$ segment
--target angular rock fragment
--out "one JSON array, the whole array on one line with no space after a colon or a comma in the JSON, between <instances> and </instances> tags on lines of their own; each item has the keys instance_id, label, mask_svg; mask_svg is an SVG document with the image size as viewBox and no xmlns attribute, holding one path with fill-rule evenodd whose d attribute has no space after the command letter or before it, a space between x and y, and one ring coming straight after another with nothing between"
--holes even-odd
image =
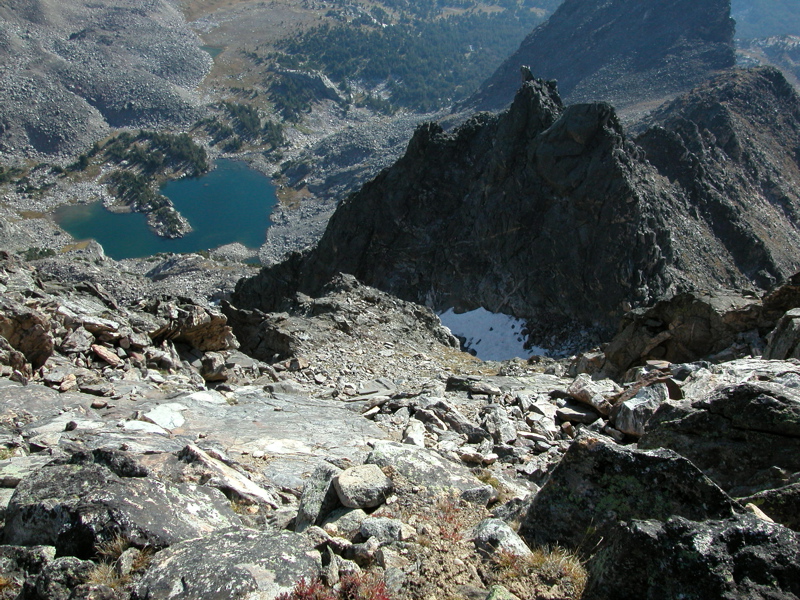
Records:
<instances>
[{"instance_id":1,"label":"angular rock fragment","mask_svg":"<svg viewBox=\"0 0 800 600\"><path fill-rule=\"evenodd\" d=\"M295 531L301 533L313 525L321 525L324 519L340 502L333 481L343 470L327 463L323 463L316 467L305 484L300 502L299 510L296 520Z\"/></svg>"}]
</instances>

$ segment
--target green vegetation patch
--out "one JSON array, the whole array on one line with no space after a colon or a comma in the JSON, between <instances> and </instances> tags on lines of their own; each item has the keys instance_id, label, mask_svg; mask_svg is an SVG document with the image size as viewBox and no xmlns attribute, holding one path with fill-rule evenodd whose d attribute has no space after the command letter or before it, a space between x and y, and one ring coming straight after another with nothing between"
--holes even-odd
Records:
<instances>
[{"instance_id":1,"label":"green vegetation patch","mask_svg":"<svg viewBox=\"0 0 800 600\"><path fill-rule=\"evenodd\" d=\"M282 68L319 70L347 89L347 81L360 80L371 86L386 84L390 103L396 106L426 111L437 109L468 96L517 48L524 37L542 20L543 6L555 3L530 0L506 0L491 6L480 5L470 0L410 2L391 0L383 4L395 14L392 22L386 10L376 7L347 22L321 25L282 43L280 52L272 56ZM301 114L309 110L312 99L301 89L295 89L286 77L274 88L270 98L288 120L297 120Z\"/></svg>"}]
</instances>

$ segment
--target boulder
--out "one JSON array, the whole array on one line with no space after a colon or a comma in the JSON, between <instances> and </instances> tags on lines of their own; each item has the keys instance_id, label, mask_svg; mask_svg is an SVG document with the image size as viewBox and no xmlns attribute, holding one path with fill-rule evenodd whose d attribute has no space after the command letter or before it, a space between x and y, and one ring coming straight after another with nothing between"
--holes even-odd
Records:
<instances>
[{"instance_id":1,"label":"boulder","mask_svg":"<svg viewBox=\"0 0 800 600\"><path fill-rule=\"evenodd\" d=\"M776 522L796 531L800 531L800 483L794 483L783 487L766 490L739 500L743 504L751 503L757 507Z\"/></svg>"},{"instance_id":2,"label":"boulder","mask_svg":"<svg viewBox=\"0 0 800 600\"><path fill-rule=\"evenodd\" d=\"M212 351L219 351L238 348L238 344L230 326L228 325L226 316L212 309L192 304L184 303L162 302L155 310L157 314L169 317L169 323L150 333L150 337L157 343L165 339L184 343L203 352Z\"/></svg>"},{"instance_id":3,"label":"boulder","mask_svg":"<svg viewBox=\"0 0 800 600\"><path fill-rule=\"evenodd\" d=\"M44 544L55 546L59 554L87 558L93 555L97 544L121 534L135 546L161 548L182 540L199 537L215 530L241 524L225 496L215 489L188 484L172 484L141 477L120 477L107 468L96 464L51 464L40 469L20 482L11 500L6 515L4 543L24 545Z\"/></svg>"},{"instance_id":4,"label":"boulder","mask_svg":"<svg viewBox=\"0 0 800 600\"><path fill-rule=\"evenodd\" d=\"M785 360L791 358L800 359L800 308L796 308L786 312L780 319L774 329L768 336L768 344L763 354L763 359L770 359Z\"/></svg>"},{"instance_id":5,"label":"boulder","mask_svg":"<svg viewBox=\"0 0 800 600\"><path fill-rule=\"evenodd\" d=\"M140 581L133 587L132 600L226 600L249 599L270 600L285 592L289 592L300 579L310 580L319 576L322 568L320 555L305 536L289 532L271 533L241 528L215 532L200 539L190 540L176 544L156 555Z\"/></svg>"},{"instance_id":6,"label":"boulder","mask_svg":"<svg viewBox=\"0 0 800 600\"><path fill-rule=\"evenodd\" d=\"M353 508L371 508L379 506L385 502L393 487L392 481L384 474L380 467L374 464L365 464L350 468L337 475L333 480L334 487L341 503L346 507Z\"/></svg>"},{"instance_id":7,"label":"boulder","mask_svg":"<svg viewBox=\"0 0 800 600\"><path fill-rule=\"evenodd\" d=\"M654 520L634 520L616 527L607 541L587 564L590 575L587 589L583 597L587 600L649 600L731 598L754 600L800 599L800 535L782 526L766 522L751 515L743 514L726 519L697 522L681 517L674 517L665 522Z\"/></svg>"},{"instance_id":8,"label":"boulder","mask_svg":"<svg viewBox=\"0 0 800 600\"><path fill-rule=\"evenodd\" d=\"M612 416L616 429L629 435L640 437L644 434L646 424L661 404L669 398L669 392L666 385L661 382L641 389L632 397L615 406L612 412Z\"/></svg>"},{"instance_id":9,"label":"boulder","mask_svg":"<svg viewBox=\"0 0 800 600\"><path fill-rule=\"evenodd\" d=\"M520 534L529 546L551 544L590 548L618 522L634 519L666 519L675 514L698 520L731 516L739 507L726 494L685 458L669 450L644 451L631 449L600 438L585 436L574 441L550 476L549 480L536 495L520 527Z\"/></svg>"},{"instance_id":10,"label":"boulder","mask_svg":"<svg viewBox=\"0 0 800 600\"><path fill-rule=\"evenodd\" d=\"M485 504L498 496L493 487L481 483L466 467L448 461L431 451L411 445L380 441L376 444L374 449L367 458L366 463L382 467L391 466L411 482L435 493L455 493L465 500L481 504Z\"/></svg>"},{"instance_id":11,"label":"boulder","mask_svg":"<svg viewBox=\"0 0 800 600\"><path fill-rule=\"evenodd\" d=\"M734 343L738 334L758 328L761 323L761 304L757 299L723 294L712 296L685 293L657 303L652 307L633 310L626 314L620 323L619 331L605 350L607 361L612 370L621 374L634 365L642 364L649 359L657 359L677 363L688 363L724 350Z\"/></svg>"},{"instance_id":12,"label":"boulder","mask_svg":"<svg viewBox=\"0 0 800 600\"><path fill-rule=\"evenodd\" d=\"M304 485L295 527L296 532L301 533L313 525L321 525L327 515L340 504L338 495L333 483L334 479L343 471L328 463L321 463L314 470Z\"/></svg>"},{"instance_id":13,"label":"boulder","mask_svg":"<svg viewBox=\"0 0 800 600\"><path fill-rule=\"evenodd\" d=\"M526 557L532 554L530 549L515 531L501 519L489 518L482 521L476 526L473 535L473 542L477 551L486 557L490 557L496 553L503 553L519 557Z\"/></svg>"},{"instance_id":14,"label":"boulder","mask_svg":"<svg viewBox=\"0 0 800 600\"><path fill-rule=\"evenodd\" d=\"M324 519L321 526L325 532L331 535L351 540L360 532L361 524L368 516L362 509L354 509L342 507L334 510Z\"/></svg>"},{"instance_id":15,"label":"boulder","mask_svg":"<svg viewBox=\"0 0 800 600\"><path fill-rule=\"evenodd\" d=\"M381 543L385 543L403 540L407 538L404 531L404 525L401 520L384 517L368 517L362 521L360 528L360 534L365 540L375 536Z\"/></svg>"},{"instance_id":16,"label":"boulder","mask_svg":"<svg viewBox=\"0 0 800 600\"><path fill-rule=\"evenodd\" d=\"M485 430L489 432L496 443L502 444L511 443L517 439L517 431L506 410L503 406L495 404L485 405L483 410L484 418L482 425Z\"/></svg>"},{"instance_id":17,"label":"boulder","mask_svg":"<svg viewBox=\"0 0 800 600\"><path fill-rule=\"evenodd\" d=\"M800 472L800 391L777 383L746 383L720 388L703 399L663 403L649 421L644 435L639 442L639 448L669 448L688 458L720 486L734 496L746 496L762 490L786 485L788 473Z\"/></svg>"},{"instance_id":18,"label":"boulder","mask_svg":"<svg viewBox=\"0 0 800 600\"><path fill-rule=\"evenodd\" d=\"M46 315L34 309L19 303L7 297L1 297L0 302L0 336L6 339L13 348L22 353L35 370L41 367L53 353L54 347L54 340L51 332L50 321Z\"/></svg>"},{"instance_id":19,"label":"boulder","mask_svg":"<svg viewBox=\"0 0 800 600\"><path fill-rule=\"evenodd\" d=\"M70 594L78 586L86 581L87 577L94 566L92 562L65 555L46 564L35 578L26 582L21 597L27 600L69 600L74 597Z\"/></svg>"},{"instance_id":20,"label":"boulder","mask_svg":"<svg viewBox=\"0 0 800 600\"><path fill-rule=\"evenodd\" d=\"M609 379L595 381L587 374L579 374L566 391L573 398L579 402L592 407L599 413L603 415L608 415L611 410L611 405L608 399L620 394L623 390Z\"/></svg>"}]
</instances>

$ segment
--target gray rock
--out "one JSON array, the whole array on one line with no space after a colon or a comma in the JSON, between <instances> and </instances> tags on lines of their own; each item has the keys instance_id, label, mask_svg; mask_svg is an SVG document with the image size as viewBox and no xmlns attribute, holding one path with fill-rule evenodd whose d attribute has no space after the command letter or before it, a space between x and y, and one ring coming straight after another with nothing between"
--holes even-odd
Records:
<instances>
[{"instance_id":1,"label":"gray rock","mask_svg":"<svg viewBox=\"0 0 800 600\"><path fill-rule=\"evenodd\" d=\"M331 535L344 538L351 540L360 532L361 524L368 516L362 509L340 508L331 512L325 519L322 524L322 528Z\"/></svg>"},{"instance_id":2,"label":"gray rock","mask_svg":"<svg viewBox=\"0 0 800 600\"><path fill-rule=\"evenodd\" d=\"M619 405L615 407L612 413L616 429L622 432L639 438L644 434L646 424L650 418L661 404L669 398L669 394L666 384L659 383L641 389L634 397L624 401Z\"/></svg>"},{"instance_id":3,"label":"gray rock","mask_svg":"<svg viewBox=\"0 0 800 600\"><path fill-rule=\"evenodd\" d=\"M499 552L520 557L526 557L531 555L530 549L515 531L501 519L489 518L482 521L476 526L473 535L473 542L478 552L487 557Z\"/></svg>"},{"instance_id":4,"label":"gray rock","mask_svg":"<svg viewBox=\"0 0 800 600\"><path fill-rule=\"evenodd\" d=\"M796 531L800 531L800 483L794 483L787 486L766 490L745 498L738 499L742 504L751 503L760 509L776 522Z\"/></svg>"},{"instance_id":5,"label":"gray rock","mask_svg":"<svg viewBox=\"0 0 800 600\"><path fill-rule=\"evenodd\" d=\"M60 346L61 351L68 354L73 353L87 353L95 342L94 336L83 327L78 327L66 336Z\"/></svg>"},{"instance_id":6,"label":"gray rock","mask_svg":"<svg viewBox=\"0 0 800 600\"><path fill-rule=\"evenodd\" d=\"M751 515L738 515L728 519L697 522L676 516L665 522L650 520L635 520L617 527L603 546L588 563L590 578L584 597L588 600L622 600L692 598L739 598L751 600L793 599L800 597L800 535L782 526L765 522Z\"/></svg>"},{"instance_id":7,"label":"gray rock","mask_svg":"<svg viewBox=\"0 0 800 600\"><path fill-rule=\"evenodd\" d=\"M391 442L379 442L367 458L366 463L381 466L391 466L414 484L422 486L434 492L449 493L457 493L467 501L485 504L498 495L492 487L482 483L474 477L468 469L458 464L447 461L434 452L413 446Z\"/></svg>"},{"instance_id":8,"label":"gray rock","mask_svg":"<svg viewBox=\"0 0 800 600\"><path fill-rule=\"evenodd\" d=\"M640 448L669 448L688 458L724 489L734 496L747 496L762 490L787 485L787 474L800 472L800 391L773 383L746 383L721 388L704 399L664 403L651 418L639 443Z\"/></svg>"},{"instance_id":9,"label":"gray rock","mask_svg":"<svg viewBox=\"0 0 800 600\"><path fill-rule=\"evenodd\" d=\"M381 543L399 541L403 538L403 524L401 520L383 517L368 517L362 521L360 528L360 534L365 540L373 537L377 538Z\"/></svg>"},{"instance_id":10,"label":"gray rock","mask_svg":"<svg viewBox=\"0 0 800 600\"><path fill-rule=\"evenodd\" d=\"M768 344L763 354L763 359L770 359L785 360L791 358L800 358L800 309L795 308L786 312L778 322L774 329L768 336Z\"/></svg>"},{"instance_id":11,"label":"gray rock","mask_svg":"<svg viewBox=\"0 0 800 600\"><path fill-rule=\"evenodd\" d=\"M573 403L569 403L564 406L556 409L556 416L563 421L574 423L578 423L591 424L598 420L600 416L595 410L585 405Z\"/></svg>"},{"instance_id":12,"label":"gray rock","mask_svg":"<svg viewBox=\"0 0 800 600\"><path fill-rule=\"evenodd\" d=\"M304 486L298 513L296 520L295 531L301 533L313 525L321 525L326 516L339 504L339 498L333 483L334 479L343 471L328 463L321 463L314 470Z\"/></svg>"},{"instance_id":13,"label":"gray rock","mask_svg":"<svg viewBox=\"0 0 800 600\"><path fill-rule=\"evenodd\" d=\"M402 443L413 445L423 448L425 447L425 427L423 423L415 418L410 418L404 431Z\"/></svg>"},{"instance_id":14,"label":"gray rock","mask_svg":"<svg viewBox=\"0 0 800 600\"><path fill-rule=\"evenodd\" d=\"M492 436L496 443L504 444L513 442L517 437L517 432L505 408L500 405L493 404L484 407L484 412L485 416L482 425Z\"/></svg>"},{"instance_id":15,"label":"gray rock","mask_svg":"<svg viewBox=\"0 0 800 600\"><path fill-rule=\"evenodd\" d=\"M17 488L6 512L5 543L26 545L39 544L54 545L60 554L88 557L93 555L96 544L120 534L134 545L162 548L178 541L202 536L214 530L240 524L227 499L216 489L188 484L171 484L144 478L119 477L106 468L96 464L57 464L44 467L22 481Z\"/></svg>"},{"instance_id":16,"label":"gray rock","mask_svg":"<svg viewBox=\"0 0 800 600\"><path fill-rule=\"evenodd\" d=\"M69 600L73 589L84 582L95 563L70 556L63 556L48 563L44 566L34 581L33 586L26 585L22 596L27 600Z\"/></svg>"},{"instance_id":17,"label":"gray rock","mask_svg":"<svg viewBox=\"0 0 800 600\"><path fill-rule=\"evenodd\" d=\"M247 529L231 529L210 534L202 538L179 543L157 554L142 578L133 588L132 600L232 600L248 598L271 600L282 593L291 591L296 582L303 578L309 580L319 576L322 568L320 556L305 536L289 532L269 533Z\"/></svg>"},{"instance_id":18,"label":"gray rock","mask_svg":"<svg viewBox=\"0 0 800 600\"><path fill-rule=\"evenodd\" d=\"M519 600L519 598L510 592L508 589L501 585L492 585L485 597L485 600Z\"/></svg>"},{"instance_id":19,"label":"gray rock","mask_svg":"<svg viewBox=\"0 0 800 600\"><path fill-rule=\"evenodd\" d=\"M645 451L630 449L602 439L585 436L574 441L533 501L520 527L520 535L530 546L548 544L591 547L606 534L606 530L620 521L651 518L664 520L674 515L695 519L730 517L739 507L697 468L684 458L669 450Z\"/></svg>"},{"instance_id":20,"label":"gray rock","mask_svg":"<svg viewBox=\"0 0 800 600\"><path fill-rule=\"evenodd\" d=\"M332 480L341 503L345 506L351 508L370 508L380 506L392 492L393 486L392 482L376 464L365 464L356 467L352 467L340 473Z\"/></svg>"},{"instance_id":21,"label":"gray rock","mask_svg":"<svg viewBox=\"0 0 800 600\"><path fill-rule=\"evenodd\" d=\"M622 390L613 381L606 379L595 381L587 374L584 373L577 376L573 383L568 387L567 392L570 396L579 402L592 407L599 413L607 416L612 408L607 398L619 394Z\"/></svg>"}]
</instances>

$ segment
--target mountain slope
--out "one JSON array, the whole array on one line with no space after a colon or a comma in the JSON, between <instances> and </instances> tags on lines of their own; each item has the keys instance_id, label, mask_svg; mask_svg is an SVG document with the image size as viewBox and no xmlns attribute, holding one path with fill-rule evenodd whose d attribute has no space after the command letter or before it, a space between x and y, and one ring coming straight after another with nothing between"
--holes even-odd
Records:
<instances>
[{"instance_id":1,"label":"mountain slope","mask_svg":"<svg viewBox=\"0 0 800 600\"><path fill-rule=\"evenodd\" d=\"M665 294L688 289L765 288L798 270L800 235L800 99L777 70L766 68L726 75L665 108L640 139L641 147L627 140L612 108L604 103L563 107L554 86L537 80L524 84L510 109L498 115L479 114L451 134L432 123L418 129L404 157L339 206L318 246L239 283L234 300L237 307L280 310L283 300L298 291L314 296L336 272L348 272L370 285L441 310L451 306L465 310L481 307L522 317L611 329L627 306L646 304Z\"/></svg>"},{"instance_id":2,"label":"mountain slope","mask_svg":"<svg viewBox=\"0 0 800 600\"><path fill-rule=\"evenodd\" d=\"M735 23L730 19L730 0L566 0L548 21L533 31L522 43L520 47L481 87L466 105L482 110L497 110L509 105L518 86L520 65L528 65L534 77L557 80L561 94L567 102L607 101L619 108L642 102L660 99L688 89L706 79L711 72L732 67L734 63L733 36Z\"/></svg>"},{"instance_id":3,"label":"mountain slope","mask_svg":"<svg viewBox=\"0 0 800 600\"><path fill-rule=\"evenodd\" d=\"M0 150L11 154L28 151L50 154L71 154L84 149L104 134L109 127L136 127L190 122L197 118L199 101L191 91L201 82L211 66L210 56L199 48L199 41L172 4L166 0L154 0L144 3L131 0L82 0L64 3L51 0L12 0L0 6Z\"/></svg>"}]
</instances>

